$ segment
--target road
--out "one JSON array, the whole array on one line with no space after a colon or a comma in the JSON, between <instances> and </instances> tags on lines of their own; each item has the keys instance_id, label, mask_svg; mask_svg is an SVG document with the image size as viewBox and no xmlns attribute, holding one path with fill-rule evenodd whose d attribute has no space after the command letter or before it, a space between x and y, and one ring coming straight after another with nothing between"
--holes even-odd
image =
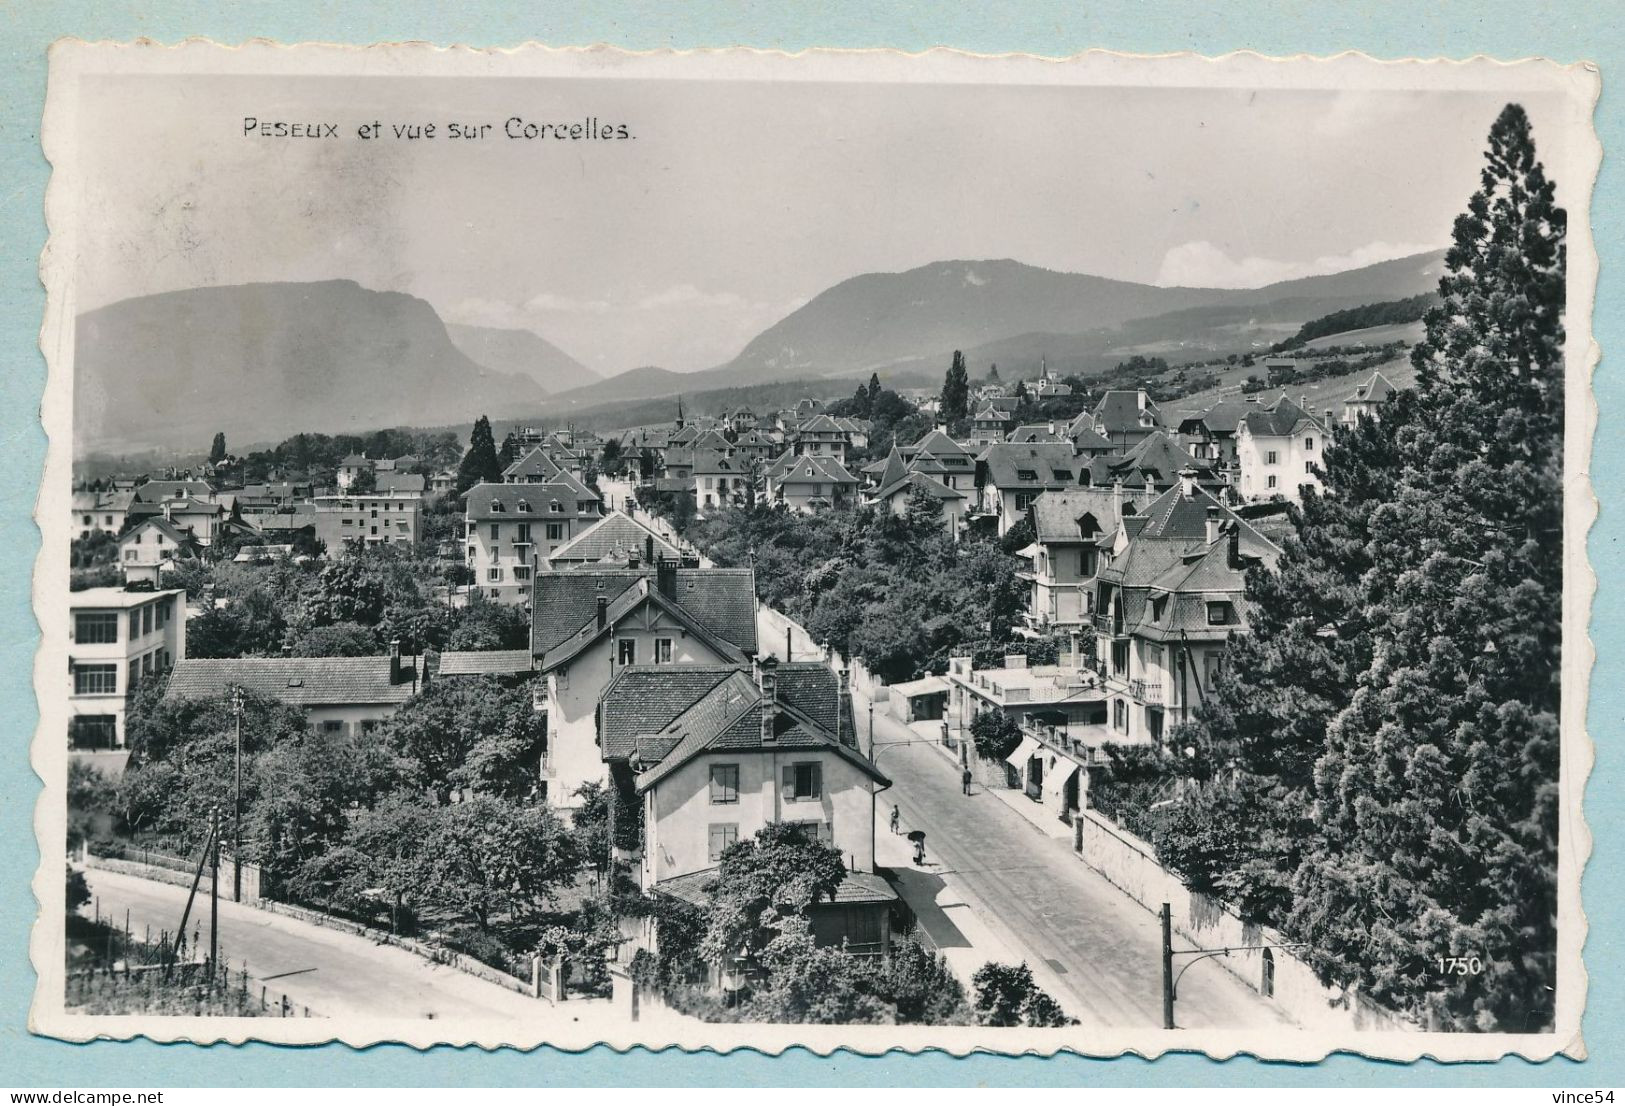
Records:
<instances>
[{"instance_id":1,"label":"road","mask_svg":"<svg viewBox=\"0 0 1625 1106\"><path fill-rule=\"evenodd\" d=\"M940 751L918 742L918 735L885 713L880 703L875 710L874 737L877 765L895 784L881 796L884 810L899 805L904 830L921 829L927 833L927 864L920 877L949 880L1006 942L1034 964L1046 964L1065 991L1055 996L1067 1013L1089 1026L1161 1028L1160 923L1155 916L1078 859L1067 841L1048 836L978 784L969 798L961 793L960 772ZM1211 961L1196 963L1180 981L1175 1023L1184 1028L1255 1028L1293 1024L1271 1004ZM863 719L869 703L859 695L854 707Z\"/></svg>"},{"instance_id":2,"label":"road","mask_svg":"<svg viewBox=\"0 0 1625 1106\"><path fill-rule=\"evenodd\" d=\"M554 1006L452 969L431 963L411 953L348 933L223 900L220 905L220 940L222 959L236 972L246 959L250 977L286 994L295 1004L308 1005L314 1015L334 1017L357 1015L409 1018L543 1018L560 1016ZM185 904L187 888L93 868L85 873L91 893L99 898L100 913L122 920L128 908L132 934L175 929ZM206 947L208 939L208 898L201 894L191 913ZM608 1003L566 1003L572 1013Z\"/></svg>"}]
</instances>

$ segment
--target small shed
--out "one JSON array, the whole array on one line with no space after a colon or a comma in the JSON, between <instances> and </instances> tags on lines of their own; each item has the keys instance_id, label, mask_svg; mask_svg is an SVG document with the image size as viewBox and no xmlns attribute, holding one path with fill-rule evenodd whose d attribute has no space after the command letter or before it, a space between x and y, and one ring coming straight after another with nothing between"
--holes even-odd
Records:
<instances>
[{"instance_id":1,"label":"small shed","mask_svg":"<svg viewBox=\"0 0 1625 1106\"><path fill-rule=\"evenodd\" d=\"M945 717L949 687L946 680L939 676L928 676L922 679L892 685L888 688L890 701L890 714L904 723L927 720L939 720Z\"/></svg>"}]
</instances>

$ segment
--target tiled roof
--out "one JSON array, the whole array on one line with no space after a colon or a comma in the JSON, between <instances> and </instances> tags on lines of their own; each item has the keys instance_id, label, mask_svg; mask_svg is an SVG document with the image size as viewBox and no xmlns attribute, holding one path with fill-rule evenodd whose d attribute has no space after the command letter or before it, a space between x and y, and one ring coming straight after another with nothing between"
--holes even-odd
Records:
<instances>
[{"instance_id":1,"label":"tiled roof","mask_svg":"<svg viewBox=\"0 0 1625 1106\"><path fill-rule=\"evenodd\" d=\"M1125 483L1142 483L1145 473L1153 473L1158 484L1172 483L1183 469L1192 467L1211 479L1210 465L1198 461L1165 430L1156 430L1145 437L1120 458L1110 459L1108 470L1114 479L1120 479Z\"/></svg>"},{"instance_id":2,"label":"tiled roof","mask_svg":"<svg viewBox=\"0 0 1625 1106\"><path fill-rule=\"evenodd\" d=\"M818 483L857 484L857 479L833 457L810 455L799 455L773 477L775 483L782 484Z\"/></svg>"},{"instance_id":3,"label":"tiled roof","mask_svg":"<svg viewBox=\"0 0 1625 1106\"><path fill-rule=\"evenodd\" d=\"M531 671L534 667L534 658L529 650L509 650L448 651L441 653L438 673L440 677L490 674L501 675Z\"/></svg>"},{"instance_id":4,"label":"tiled roof","mask_svg":"<svg viewBox=\"0 0 1625 1106\"><path fill-rule=\"evenodd\" d=\"M909 492L914 488L920 488L928 494L942 501L967 498L965 494L942 483L923 473L910 471L901 479L880 487L875 493L875 498L888 500L897 494Z\"/></svg>"},{"instance_id":5,"label":"tiled roof","mask_svg":"<svg viewBox=\"0 0 1625 1106\"><path fill-rule=\"evenodd\" d=\"M1029 444L999 443L990 445L979 460L985 463L989 482L1001 489L1063 488L1079 483L1077 476L1080 460L1071 443L1033 443Z\"/></svg>"},{"instance_id":6,"label":"tiled roof","mask_svg":"<svg viewBox=\"0 0 1625 1106\"><path fill-rule=\"evenodd\" d=\"M1076 543L1096 540L1101 534L1115 528L1115 508L1113 494L1110 488L1079 488L1045 491L1033 501L1033 514L1037 538L1040 543ZM1093 516L1095 529L1086 534L1080 528L1080 521L1087 516Z\"/></svg>"},{"instance_id":7,"label":"tiled roof","mask_svg":"<svg viewBox=\"0 0 1625 1106\"><path fill-rule=\"evenodd\" d=\"M536 446L506 467L502 474L505 480L511 480L518 477L539 477L547 479L557 476L564 470L546 452L542 447Z\"/></svg>"},{"instance_id":8,"label":"tiled roof","mask_svg":"<svg viewBox=\"0 0 1625 1106\"><path fill-rule=\"evenodd\" d=\"M663 665L634 665L620 667L602 693L599 723L601 755L608 760L625 760L635 751L639 736L657 734L735 674L750 683L738 665L667 664Z\"/></svg>"},{"instance_id":9,"label":"tiled roof","mask_svg":"<svg viewBox=\"0 0 1625 1106\"><path fill-rule=\"evenodd\" d=\"M156 480L145 483L134 489L133 498L134 502L151 503L159 503L167 499L183 497L211 496L214 490L207 482L196 480Z\"/></svg>"},{"instance_id":10,"label":"tiled roof","mask_svg":"<svg viewBox=\"0 0 1625 1106\"><path fill-rule=\"evenodd\" d=\"M1201 413L1187 417L1181 424L1181 430L1187 425L1198 424L1204 426L1209 433L1220 435L1232 435L1236 433L1240 420L1250 412L1257 409L1257 404L1241 398L1232 398L1221 399Z\"/></svg>"},{"instance_id":11,"label":"tiled roof","mask_svg":"<svg viewBox=\"0 0 1625 1106\"><path fill-rule=\"evenodd\" d=\"M192 543L194 539L189 533L181 530L160 515L155 515L147 518L121 535L118 540L120 545L138 540L136 536L149 529L155 530L177 544L184 545Z\"/></svg>"},{"instance_id":12,"label":"tiled roof","mask_svg":"<svg viewBox=\"0 0 1625 1106\"><path fill-rule=\"evenodd\" d=\"M851 905L894 901L899 897L885 878L875 873L848 871L830 901L836 904ZM719 868L712 867L659 881L653 888L656 892L702 907L709 904L709 890L717 880Z\"/></svg>"},{"instance_id":13,"label":"tiled roof","mask_svg":"<svg viewBox=\"0 0 1625 1106\"><path fill-rule=\"evenodd\" d=\"M376 483L377 494L386 494L415 496L423 494L426 487L426 478L421 474L402 472L385 472L377 474Z\"/></svg>"},{"instance_id":14,"label":"tiled roof","mask_svg":"<svg viewBox=\"0 0 1625 1106\"><path fill-rule=\"evenodd\" d=\"M233 686L296 706L360 704L399 704L410 698L421 684L421 667L414 681L414 667L421 665L421 658L401 657L404 679L397 683L390 682L391 658L387 655L362 657L187 659L177 661L170 675L165 698L177 699L227 696Z\"/></svg>"},{"instance_id":15,"label":"tiled roof","mask_svg":"<svg viewBox=\"0 0 1625 1106\"><path fill-rule=\"evenodd\" d=\"M469 519L499 521L505 519L532 520L556 520L566 518L597 517L597 497L593 494L594 508L584 513L578 509L578 503L585 500L579 485L556 480L548 483L481 483L470 488L466 496L466 514ZM558 512L551 509L554 502L559 505Z\"/></svg>"},{"instance_id":16,"label":"tiled roof","mask_svg":"<svg viewBox=\"0 0 1625 1106\"><path fill-rule=\"evenodd\" d=\"M1242 420L1250 435L1284 437L1292 434L1297 426L1306 421L1320 430L1326 429L1319 420L1284 397L1267 409L1256 409L1246 414Z\"/></svg>"},{"instance_id":17,"label":"tiled roof","mask_svg":"<svg viewBox=\"0 0 1625 1106\"><path fill-rule=\"evenodd\" d=\"M1059 442L1064 440L1058 429L1053 428L1048 424L1025 424L1017 427L1011 431L1008 440L1014 443L1041 442Z\"/></svg>"},{"instance_id":18,"label":"tiled roof","mask_svg":"<svg viewBox=\"0 0 1625 1106\"><path fill-rule=\"evenodd\" d=\"M564 545L554 550L548 557L550 563L594 563L620 553L629 552L640 557L646 555L648 539L653 538L655 556L676 559L680 557L680 551L650 529L619 511L614 511L589 527Z\"/></svg>"},{"instance_id":19,"label":"tiled roof","mask_svg":"<svg viewBox=\"0 0 1625 1106\"><path fill-rule=\"evenodd\" d=\"M1364 384L1357 387L1350 400L1357 402L1385 402L1397 388L1379 371L1375 371L1371 379Z\"/></svg>"},{"instance_id":20,"label":"tiled roof","mask_svg":"<svg viewBox=\"0 0 1625 1106\"><path fill-rule=\"evenodd\" d=\"M1136 390L1110 390L1104 393L1093 412L1096 431L1107 436L1142 430L1141 418L1140 393ZM1162 425L1160 411L1147 396L1144 409L1152 414L1155 424Z\"/></svg>"},{"instance_id":21,"label":"tiled roof","mask_svg":"<svg viewBox=\"0 0 1625 1106\"><path fill-rule=\"evenodd\" d=\"M811 433L841 434L849 432L827 414L818 414L801 423L798 428L798 433L806 434Z\"/></svg>"},{"instance_id":22,"label":"tiled roof","mask_svg":"<svg viewBox=\"0 0 1625 1106\"><path fill-rule=\"evenodd\" d=\"M1014 417L1010 410L997 407L989 403L971 417L974 422L1012 422Z\"/></svg>"},{"instance_id":23,"label":"tiled roof","mask_svg":"<svg viewBox=\"0 0 1625 1106\"><path fill-rule=\"evenodd\" d=\"M652 568L633 569L553 571L536 574L532 629L532 652L542 657L569 640L596 618L596 596L603 593L611 606L639 583L656 575ZM746 654L753 654L757 648L753 570L746 568L711 568L676 568L673 603L706 630Z\"/></svg>"},{"instance_id":24,"label":"tiled roof","mask_svg":"<svg viewBox=\"0 0 1625 1106\"><path fill-rule=\"evenodd\" d=\"M911 446L904 450L906 455L910 449L917 453L928 453L943 457L955 455L970 457L971 453L941 430L933 429Z\"/></svg>"}]
</instances>

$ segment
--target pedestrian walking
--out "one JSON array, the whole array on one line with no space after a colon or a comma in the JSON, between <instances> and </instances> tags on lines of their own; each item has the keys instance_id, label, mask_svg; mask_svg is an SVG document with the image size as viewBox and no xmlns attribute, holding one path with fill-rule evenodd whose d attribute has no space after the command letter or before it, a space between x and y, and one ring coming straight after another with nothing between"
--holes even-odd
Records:
<instances>
[{"instance_id":1,"label":"pedestrian walking","mask_svg":"<svg viewBox=\"0 0 1625 1106\"><path fill-rule=\"evenodd\" d=\"M972 779L972 772L967 765L962 771L962 788L963 794L968 796L971 792L970 791Z\"/></svg>"},{"instance_id":2,"label":"pedestrian walking","mask_svg":"<svg viewBox=\"0 0 1625 1106\"><path fill-rule=\"evenodd\" d=\"M925 862L925 833L916 831L910 835L913 840L915 852L914 857L914 862L916 866L923 867Z\"/></svg>"},{"instance_id":3,"label":"pedestrian walking","mask_svg":"<svg viewBox=\"0 0 1625 1106\"><path fill-rule=\"evenodd\" d=\"M890 816L890 826L891 832L895 835L899 833L900 827L900 808L894 804Z\"/></svg>"}]
</instances>

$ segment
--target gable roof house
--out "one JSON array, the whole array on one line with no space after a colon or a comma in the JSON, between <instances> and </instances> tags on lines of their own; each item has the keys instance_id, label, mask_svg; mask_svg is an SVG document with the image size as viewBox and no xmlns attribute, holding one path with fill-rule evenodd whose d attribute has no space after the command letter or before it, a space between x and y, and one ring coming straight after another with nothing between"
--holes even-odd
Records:
<instances>
[{"instance_id":1,"label":"gable roof house","mask_svg":"<svg viewBox=\"0 0 1625 1106\"><path fill-rule=\"evenodd\" d=\"M1094 617L1098 660L1112 698L1109 723L1120 742L1160 744L1171 724L1187 721L1211 691L1229 635L1246 631L1245 572L1252 563L1273 564L1281 548L1198 484L1192 472L1135 515L1126 504L1116 523L1110 559L1098 570Z\"/></svg>"},{"instance_id":2,"label":"gable roof house","mask_svg":"<svg viewBox=\"0 0 1625 1106\"><path fill-rule=\"evenodd\" d=\"M1092 414L1095 431L1111 442L1120 450L1127 450L1154 431L1166 425L1160 411L1144 389L1130 390L1109 390L1103 393Z\"/></svg>"},{"instance_id":3,"label":"gable roof house","mask_svg":"<svg viewBox=\"0 0 1625 1106\"><path fill-rule=\"evenodd\" d=\"M77 539L84 539L99 531L117 536L123 530L135 496L133 491L98 492L94 491L74 491L71 498L72 532Z\"/></svg>"},{"instance_id":4,"label":"gable roof house","mask_svg":"<svg viewBox=\"0 0 1625 1106\"><path fill-rule=\"evenodd\" d=\"M1124 455L1091 458L1086 465L1086 480L1090 485L1107 486L1119 484L1153 494L1165 491L1179 483L1181 473L1188 469L1196 471L1199 483L1218 494L1226 488L1227 481L1210 463L1199 461L1183 448L1167 430L1158 430L1142 439Z\"/></svg>"},{"instance_id":5,"label":"gable roof house","mask_svg":"<svg viewBox=\"0 0 1625 1106\"><path fill-rule=\"evenodd\" d=\"M165 693L165 699L227 698L235 687L303 709L313 729L332 734L370 734L428 682L422 657L403 657L396 642L386 655L368 657L184 659L175 663Z\"/></svg>"},{"instance_id":6,"label":"gable roof house","mask_svg":"<svg viewBox=\"0 0 1625 1106\"><path fill-rule=\"evenodd\" d=\"M1030 582L1028 620L1037 627L1066 629L1083 626L1092 620L1096 573L1109 555L1109 546L1124 494L1123 489L1088 487L1045 491L1034 500L1031 509L1036 541L1025 552L1033 567L1020 574Z\"/></svg>"},{"instance_id":7,"label":"gable roof house","mask_svg":"<svg viewBox=\"0 0 1625 1106\"><path fill-rule=\"evenodd\" d=\"M852 444L852 432L831 416L819 413L798 424L793 436L792 451L797 454L833 456L844 464L848 449Z\"/></svg>"},{"instance_id":8,"label":"gable roof house","mask_svg":"<svg viewBox=\"0 0 1625 1106\"><path fill-rule=\"evenodd\" d=\"M859 749L846 679L821 662L780 663L771 656L754 665L634 666L621 669L605 690L598 711L599 747L617 791L642 805L642 841L635 850L640 885L647 891L702 904L724 850L773 823L790 823L842 853L848 873L830 902L813 906L809 915L815 942L861 954L883 954L889 946L888 913L897 896L874 866L874 791L891 783Z\"/></svg>"},{"instance_id":9,"label":"gable roof house","mask_svg":"<svg viewBox=\"0 0 1625 1106\"><path fill-rule=\"evenodd\" d=\"M1304 487L1322 488L1317 470L1330 430L1331 412L1322 421L1283 396L1268 407L1261 405L1240 419L1236 436L1240 494L1245 500L1256 501L1278 498L1299 501Z\"/></svg>"},{"instance_id":10,"label":"gable roof house","mask_svg":"<svg viewBox=\"0 0 1625 1106\"><path fill-rule=\"evenodd\" d=\"M598 494L567 473L563 473L551 483L476 484L465 495L464 538L465 562L474 574L474 586L490 599L511 604L530 603L534 578L556 550L601 520L603 507Z\"/></svg>"},{"instance_id":11,"label":"gable roof house","mask_svg":"<svg viewBox=\"0 0 1625 1106\"><path fill-rule=\"evenodd\" d=\"M804 513L855 506L859 481L834 456L786 454L770 467L765 476L767 502L783 504L792 510Z\"/></svg>"},{"instance_id":12,"label":"gable roof house","mask_svg":"<svg viewBox=\"0 0 1625 1106\"><path fill-rule=\"evenodd\" d=\"M696 446L693 453L692 478L696 504L702 510L720 508L733 503L741 503L750 493L750 480L745 466L730 456L717 451Z\"/></svg>"},{"instance_id":13,"label":"gable roof house","mask_svg":"<svg viewBox=\"0 0 1625 1106\"><path fill-rule=\"evenodd\" d=\"M1077 486L1082 483L1081 470L1084 461L1068 442L1023 444L1001 443L988 446L977 460L981 510L997 517L997 532L1001 536L1026 516L1033 501L1043 492Z\"/></svg>"},{"instance_id":14,"label":"gable roof house","mask_svg":"<svg viewBox=\"0 0 1625 1106\"><path fill-rule=\"evenodd\" d=\"M581 569L593 566L637 568L641 565L655 564L659 560L680 560L682 552L649 528L619 511L612 511L551 552L545 561L549 570Z\"/></svg>"},{"instance_id":15,"label":"gable roof house","mask_svg":"<svg viewBox=\"0 0 1625 1106\"><path fill-rule=\"evenodd\" d=\"M969 494L958 490L930 473L933 467L930 455L916 454L914 461L905 465L902 452L895 446L885 459L875 487L866 498L867 503L883 506L896 516L906 513L911 498L917 491L930 496L938 501L945 529L952 536L957 536L963 524L969 500Z\"/></svg>"},{"instance_id":16,"label":"gable roof house","mask_svg":"<svg viewBox=\"0 0 1625 1106\"><path fill-rule=\"evenodd\" d=\"M990 402L971 416L969 434L966 442L972 446L982 446L1005 441L1016 420L1011 406L1000 406Z\"/></svg>"},{"instance_id":17,"label":"gable roof house","mask_svg":"<svg viewBox=\"0 0 1625 1106\"><path fill-rule=\"evenodd\" d=\"M1380 417L1381 408L1392 396L1397 389L1380 370L1375 370L1371 378L1357 387L1352 395L1344 402L1341 421L1352 426L1361 416Z\"/></svg>"},{"instance_id":18,"label":"gable roof house","mask_svg":"<svg viewBox=\"0 0 1625 1106\"><path fill-rule=\"evenodd\" d=\"M692 567L664 560L634 569L586 567L538 574L533 608L531 651L544 678L549 749L544 771L549 801L562 807L576 804L575 792L583 783L604 778L597 746L595 716L600 696L618 669L631 665L745 664L757 651L755 576L751 569Z\"/></svg>"},{"instance_id":19,"label":"gable roof house","mask_svg":"<svg viewBox=\"0 0 1625 1106\"><path fill-rule=\"evenodd\" d=\"M542 446L535 446L511 463L503 471L501 480L505 483L547 483L555 480L566 470L551 457Z\"/></svg>"},{"instance_id":20,"label":"gable roof house","mask_svg":"<svg viewBox=\"0 0 1625 1106\"><path fill-rule=\"evenodd\" d=\"M1229 397L1214 403L1204 411L1184 417L1177 428L1181 441L1196 459L1224 469L1234 470L1237 466L1236 437L1240 422L1249 412L1257 409L1256 399L1252 397Z\"/></svg>"}]
</instances>

